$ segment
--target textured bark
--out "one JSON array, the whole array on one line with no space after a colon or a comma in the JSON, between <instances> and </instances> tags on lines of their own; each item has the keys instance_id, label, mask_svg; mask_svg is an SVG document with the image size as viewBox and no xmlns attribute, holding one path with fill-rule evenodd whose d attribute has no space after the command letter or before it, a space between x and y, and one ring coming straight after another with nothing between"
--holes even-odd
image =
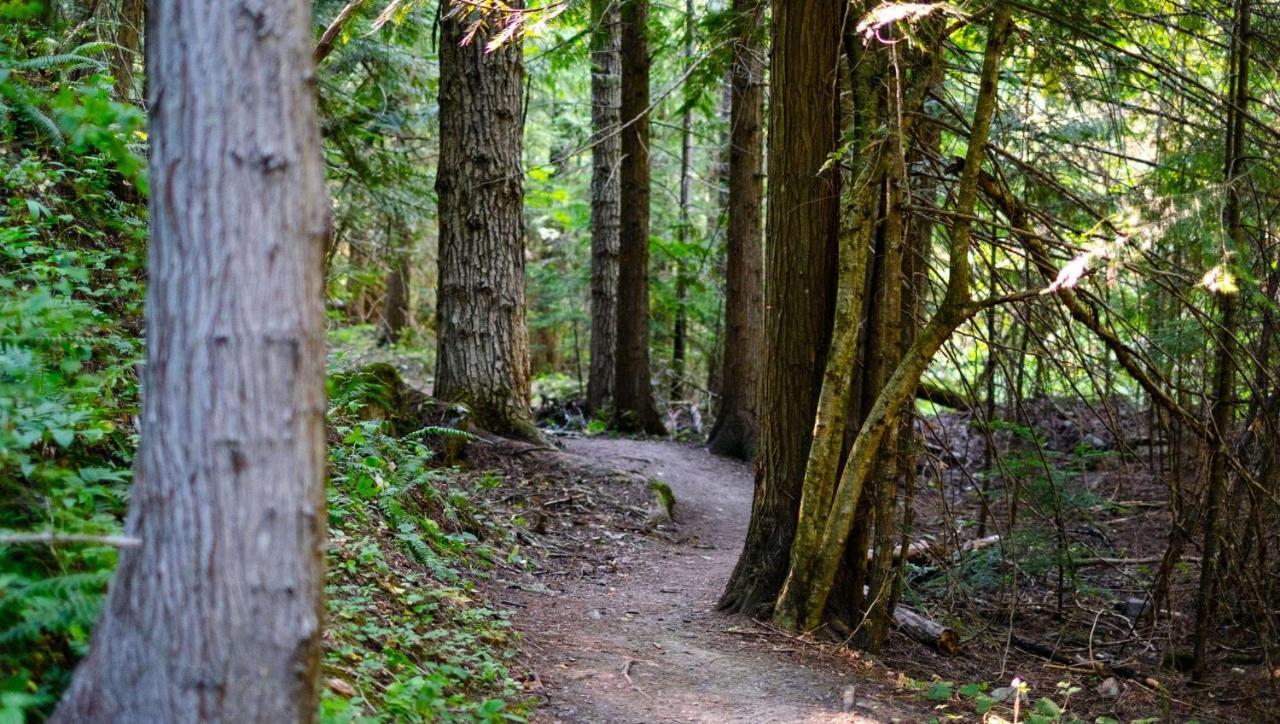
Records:
<instances>
[{"instance_id":1,"label":"textured bark","mask_svg":"<svg viewBox=\"0 0 1280 724\"><path fill-rule=\"evenodd\" d=\"M522 139L523 50L518 36L489 53L482 37L460 46L469 18L466 14L441 20L440 69L440 135L449 142L442 144L436 181L439 215L439 275L437 313L437 363L434 392L441 399L467 404L476 425L496 433L528 438L539 436L531 421L528 335L525 322Z\"/></svg>"},{"instance_id":2,"label":"textured bark","mask_svg":"<svg viewBox=\"0 0 1280 724\"><path fill-rule=\"evenodd\" d=\"M841 25L846 6L837 0L801 0L780 3L774 8L770 81L767 210L765 345L758 413L761 426L752 514L743 551L720 603L722 609L756 614L770 609L785 578L790 548L795 535L800 494L831 327L838 220L838 181L832 169L822 170L835 147L839 130L835 79L841 53Z\"/></svg>"},{"instance_id":3,"label":"textured bark","mask_svg":"<svg viewBox=\"0 0 1280 724\"><path fill-rule=\"evenodd\" d=\"M144 543L123 551L89 652L53 718L63 722L311 721L315 715L321 630L324 532L324 320L322 266L329 222L312 76L309 3L298 0L264 0L255 5L161 0L149 5L147 55L151 139L149 279L142 429L126 532Z\"/></svg>"},{"instance_id":4,"label":"textured bark","mask_svg":"<svg viewBox=\"0 0 1280 724\"><path fill-rule=\"evenodd\" d=\"M612 399L615 361L619 239L621 140L619 133L621 96L620 22L617 0L592 0L591 67L593 145L592 150L591 209L591 327L589 349L590 364L587 391L588 408L593 412L601 409Z\"/></svg>"},{"instance_id":5,"label":"textured bark","mask_svg":"<svg viewBox=\"0 0 1280 724\"><path fill-rule=\"evenodd\" d=\"M764 309L762 231L763 173L764 51L760 30L763 6L759 0L735 0L733 7L738 30L733 49L731 77L728 220L726 237L727 251L723 361L720 383L721 405L707 445L713 453L745 459L753 458L759 431L756 409L764 338L763 315Z\"/></svg>"},{"instance_id":6,"label":"textured bark","mask_svg":"<svg viewBox=\"0 0 1280 724\"><path fill-rule=\"evenodd\" d=\"M999 70L1011 24L1011 6L999 5L995 10L986 45L980 85L965 162L956 193L956 214L950 243L948 284L943 302L889 376L862 424L849 452L822 529L820 541L816 546L794 546L786 584L778 599L775 622L801 630L811 630L820 625L852 527L865 484L875 466L883 440L897 425L902 408L913 396L925 368L954 330L978 310L969 297L969 261L972 213L977 195L979 174L996 105Z\"/></svg>"},{"instance_id":7,"label":"textured bark","mask_svg":"<svg viewBox=\"0 0 1280 724\"><path fill-rule=\"evenodd\" d=\"M620 237L614 410L610 427L623 431L640 431L651 434L665 434L665 427L655 405L650 370L648 265L650 213L649 122L649 90L650 62L647 33L649 8L647 0L625 0L621 12L621 54L622 76L621 115L627 126L622 130Z\"/></svg>"}]
</instances>

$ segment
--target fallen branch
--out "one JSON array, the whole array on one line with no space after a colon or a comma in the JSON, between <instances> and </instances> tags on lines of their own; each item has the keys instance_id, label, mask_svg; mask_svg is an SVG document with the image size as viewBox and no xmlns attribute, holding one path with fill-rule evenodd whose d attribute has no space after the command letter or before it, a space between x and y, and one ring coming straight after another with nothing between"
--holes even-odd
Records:
<instances>
[{"instance_id":1,"label":"fallen branch","mask_svg":"<svg viewBox=\"0 0 1280 724\"><path fill-rule=\"evenodd\" d=\"M357 10L364 4L367 0L351 0L339 13L323 33L314 50L313 57L313 63L318 64L330 54L334 48L336 39L346 26Z\"/></svg>"},{"instance_id":2,"label":"fallen branch","mask_svg":"<svg viewBox=\"0 0 1280 724\"><path fill-rule=\"evenodd\" d=\"M1164 690L1159 681L1132 667L1115 663L1096 657L1089 659L1064 653L1053 647L1010 633L1010 644L1023 651L1056 663L1098 674L1112 674L1127 679L1137 681L1155 689Z\"/></svg>"},{"instance_id":3,"label":"fallen branch","mask_svg":"<svg viewBox=\"0 0 1280 724\"><path fill-rule=\"evenodd\" d=\"M79 534L58 533L50 531L31 533L0 534L0 545L31 544L61 545L74 544L104 545L120 548L134 548L142 546L142 540L136 537L126 536Z\"/></svg>"},{"instance_id":4,"label":"fallen branch","mask_svg":"<svg viewBox=\"0 0 1280 724\"><path fill-rule=\"evenodd\" d=\"M895 626L916 640L949 655L955 655L959 650L959 638L954 630L903 606L900 605L894 609L893 620Z\"/></svg>"},{"instance_id":5,"label":"fallen branch","mask_svg":"<svg viewBox=\"0 0 1280 724\"><path fill-rule=\"evenodd\" d=\"M907 560L912 563L924 563L945 558L951 556L961 555L990 547L1000 542L1000 535L992 535L981 538L964 541L957 546L950 546L945 543L937 541L920 541L909 545L907 556ZM900 547L895 546L894 555L894 560L898 560L901 554ZM874 550L868 550L867 555L868 560L872 560L874 556Z\"/></svg>"}]
</instances>

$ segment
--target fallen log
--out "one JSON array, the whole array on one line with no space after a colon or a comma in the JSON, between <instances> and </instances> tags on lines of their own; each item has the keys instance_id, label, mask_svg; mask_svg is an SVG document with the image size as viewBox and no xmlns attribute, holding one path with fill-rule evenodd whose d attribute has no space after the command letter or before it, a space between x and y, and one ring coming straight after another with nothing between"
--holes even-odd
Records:
<instances>
[{"instance_id":1,"label":"fallen log","mask_svg":"<svg viewBox=\"0 0 1280 724\"><path fill-rule=\"evenodd\" d=\"M964 554L984 549L999 543L1000 535L992 535L981 538L968 540L956 545L952 545L939 541L920 541L909 544L907 558L909 562L918 564L941 560L948 557ZM899 560L901 553L901 546L895 546L893 560ZM874 550L868 550L867 554L868 560L872 560L874 556Z\"/></svg>"},{"instance_id":2,"label":"fallen log","mask_svg":"<svg viewBox=\"0 0 1280 724\"><path fill-rule=\"evenodd\" d=\"M966 396L952 391L940 386L921 381L917 386L916 399L930 402L959 411L971 410L973 406Z\"/></svg>"},{"instance_id":3,"label":"fallen log","mask_svg":"<svg viewBox=\"0 0 1280 724\"><path fill-rule=\"evenodd\" d=\"M1107 657L1095 656L1091 659L1067 654L1045 644L1024 638L1016 634L1010 634L1010 644L1023 651L1056 663L1098 674L1112 674L1119 677L1136 681L1155 689L1163 688L1158 680L1130 666L1111 661Z\"/></svg>"},{"instance_id":4,"label":"fallen log","mask_svg":"<svg viewBox=\"0 0 1280 724\"><path fill-rule=\"evenodd\" d=\"M895 609L893 615L893 622L896 627L914 639L948 655L955 655L959 650L959 638L954 630L922 615L904 606L899 605Z\"/></svg>"}]
</instances>

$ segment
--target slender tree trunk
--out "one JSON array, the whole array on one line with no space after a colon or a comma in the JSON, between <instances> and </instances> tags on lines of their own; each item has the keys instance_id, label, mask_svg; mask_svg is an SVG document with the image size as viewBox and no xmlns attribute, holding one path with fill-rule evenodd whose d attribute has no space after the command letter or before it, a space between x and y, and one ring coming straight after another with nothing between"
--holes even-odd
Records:
<instances>
[{"instance_id":1,"label":"slender tree trunk","mask_svg":"<svg viewBox=\"0 0 1280 724\"><path fill-rule=\"evenodd\" d=\"M686 87L685 105L681 120L681 153L679 191L679 216L677 234L679 252L676 259L676 311L673 335L670 397L672 401L683 399L685 391L685 377L688 340L688 313L687 302L689 282L685 256L687 245L692 235L691 222L692 184L692 153L693 107L688 84ZM690 69L694 59L694 10L692 0L685 0L685 13L684 62L686 70Z\"/></svg>"},{"instance_id":2,"label":"slender tree trunk","mask_svg":"<svg viewBox=\"0 0 1280 724\"><path fill-rule=\"evenodd\" d=\"M407 228L397 220L392 220L388 226L388 246L390 267L386 279L386 290L384 310L379 331L379 344L393 344L398 341L404 329L409 324L410 304L411 247Z\"/></svg>"},{"instance_id":3,"label":"slender tree trunk","mask_svg":"<svg viewBox=\"0 0 1280 724\"><path fill-rule=\"evenodd\" d=\"M796 530L799 499L830 336L838 230L838 178L833 168L824 167L835 148L839 130L836 86L845 4L836 0L802 0L778 3L773 12L768 149L767 243L765 251L766 305L764 357L757 413L760 425L753 508L743 552L719 604L722 609L756 614L769 611L786 575L788 556Z\"/></svg>"},{"instance_id":4,"label":"slender tree trunk","mask_svg":"<svg viewBox=\"0 0 1280 724\"><path fill-rule=\"evenodd\" d=\"M593 136L591 194L591 307L590 364L587 391L588 408L593 412L602 409L613 397L617 312L620 194L621 139L618 130L620 124L621 80L619 0L591 0L591 72Z\"/></svg>"},{"instance_id":5,"label":"slender tree trunk","mask_svg":"<svg viewBox=\"0 0 1280 724\"><path fill-rule=\"evenodd\" d=\"M265 0L256 6L159 0L148 7L147 64L150 83L151 177L147 361L144 376L142 434L125 531L143 544L123 551L88 653L53 718L61 722L136 721L310 722L315 716L322 610L324 532L324 324L322 262L328 231L328 212L312 78L310 4L301 0Z\"/></svg>"},{"instance_id":6,"label":"slender tree trunk","mask_svg":"<svg viewBox=\"0 0 1280 724\"><path fill-rule=\"evenodd\" d=\"M442 144L436 182L439 213L439 288L437 306L437 364L434 392L437 397L469 406L474 424L497 433L527 438L539 437L531 421L528 334L525 321L522 138L523 49L518 36L487 53L483 37L461 46L470 17L465 14L441 20L440 67L440 135L449 142Z\"/></svg>"},{"instance_id":7,"label":"slender tree trunk","mask_svg":"<svg viewBox=\"0 0 1280 724\"><path fill-rule=\"evenodd\" d=\"M737 25L731 73L728 218L726 238L727 252L723 370L720 380L721 405L707 445L713 453L746 459L753 457L759 430L756 410L764 336L763 260L762 243L764 72L764 48L760 28L763 12L762 0L735 0L733 8Z\"/></svg>"},{"instance_id":8,"label":"slender tree trunk","mask_svg":"<svg viewBox=\"0 0 1280 724\"><path fill-rule=\"evenodd\" d=\"M142 47L142 30L145 20L146 0L121 0L119 14L115 20L116 26L114 41L116 47L112 49L113 58L112 69L115 79L116 92L120 99L127 101L136 97L134 74L134 64Z\"/></svg>"},{"instance_id":9,"label":"slender tree trunk","mask_svg":"<svg viewBox=\"0 0 1280 724\"><path fill-rule=\"evenodd\" d=\"M621 431L640 431L650 434L665 434L665 427L655 405L650 369L648 265L649 261L650 179L649 154L650 137L649 116L649 91L648 0L624 0L621 12L622 120L630 124L622 130L621 197L621 215L614 409L611 426Z\"/></svg>"},{"instance_id":10,"label":"slender tree trunk","mask_svg":"<svg viewBox=\"0 0 1280 724\"><path fill-rule=\"evenodd\" d=\"M1239 303L1236 290L1222 289L1216 295L1221 314L1220 325L1217 329L1211 415L1216 437L1210 460L1206 496L1201 567L1194 634L1193 680L1201 681L1207 669L1207 649L1214 628L1214 603L1219 563L1219 519L1228 484L1231 431L1235 407L1235 336ZM1231 91L1226 111L1227 126L1224 176L1227 190L1224 224L1231 249L1243 249L1247 246L1242 219L1241 186L1244 182L1245 166L1246 115L1249 98L1250 30L1251 0L1237 0L1235 10L1235 27L1231 37ZM1229 256L1222 261L1225 268L1230 262Z\"/></svg>"}]
</instances>

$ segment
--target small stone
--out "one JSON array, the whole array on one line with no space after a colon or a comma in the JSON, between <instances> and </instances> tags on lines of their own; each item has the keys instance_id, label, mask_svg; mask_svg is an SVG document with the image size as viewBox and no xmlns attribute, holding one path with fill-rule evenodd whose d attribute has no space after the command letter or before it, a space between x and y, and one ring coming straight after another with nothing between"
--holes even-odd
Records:
<instances>
[{"instance_id":1,"label":"small stone","mask_svg":"<svg viewBox=\"0 0 1280 724\"><path fill-rule=\"evenodd\" d=\"M857 692L855 686L850 685L843 688L841 699L842 712L849 712L853 710L857 701Z\"/></svg>"},{"instance_id":2,"label":"small stone","mask_svg":"<svg viewBox=\"0 0 1280 724\"><path fill-rule=\"evenodd\" d=\"M1103 697L1114 698L1118 696L1120 692L1119 683L1115 677L1108 677L1096 688L1096 692Z\"/></svg>"}]
</instances>

